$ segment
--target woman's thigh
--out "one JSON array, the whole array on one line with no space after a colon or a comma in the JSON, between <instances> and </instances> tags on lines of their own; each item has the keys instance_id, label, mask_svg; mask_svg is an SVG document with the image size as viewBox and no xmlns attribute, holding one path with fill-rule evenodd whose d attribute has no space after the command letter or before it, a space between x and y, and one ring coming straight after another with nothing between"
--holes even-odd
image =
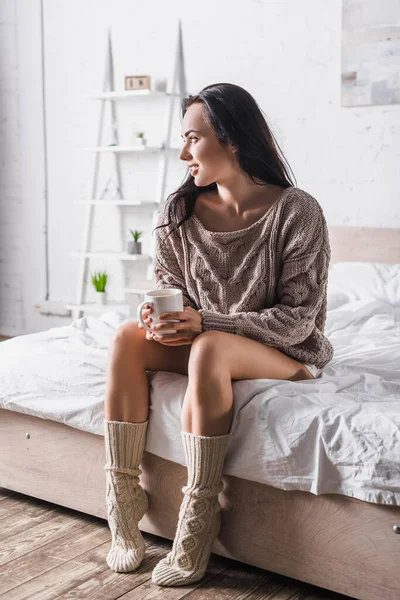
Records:
<instances>
[{"instance_id":1,"label":"woman's thigh","mask_svg":"<svg viewBox=\"0 0 400 600\"><path fill-rule=\"evenodd\" d=\"M125 346L131 351L131 356L126 356L127 352L124 353L128 361L132 360L140 363L146 370L175 372L184 375L188 375L188 367L191 345L173 346L168 347L161 344L156 341L146 339L146 330L139 328L137 321L131 321L124 324L117 330L116 339L120 339Z\"/></svg>"},{"instance_id":2,"label":"woman's thigh","mask_svg":"<svg viewBox=\"0 0 400 600\"><path fill-rule=\"evenodd\" d=\"M217 369L221 366L228 369L232 380L257 379L265 378L295 381L314 378L302 363L290 357L277 349L246 337L219 331L209 331L196 338L193 345L193 360L191 364L196 361L196 355L206 357L205 363Z\"/></svg>"}]
</instances>

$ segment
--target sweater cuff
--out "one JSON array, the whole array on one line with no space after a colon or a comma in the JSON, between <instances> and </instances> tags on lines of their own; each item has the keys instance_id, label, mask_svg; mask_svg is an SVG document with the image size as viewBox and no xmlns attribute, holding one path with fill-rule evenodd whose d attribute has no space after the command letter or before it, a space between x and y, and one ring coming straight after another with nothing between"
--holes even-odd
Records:
<instances>
[{"instance_id":1,"label":"sweater cuff","mask_svg":"<svg viewBox=\"0 0 400 600\"><path fill-rule=\"evenodd\" d=\"M236 334L236 327L233 315L229 315L218 313L209 310L203 309L198 310L202 316L202 325L203 331L207 331L216 330L223 331L229 333Z\"/></svg>"}]
</instances>

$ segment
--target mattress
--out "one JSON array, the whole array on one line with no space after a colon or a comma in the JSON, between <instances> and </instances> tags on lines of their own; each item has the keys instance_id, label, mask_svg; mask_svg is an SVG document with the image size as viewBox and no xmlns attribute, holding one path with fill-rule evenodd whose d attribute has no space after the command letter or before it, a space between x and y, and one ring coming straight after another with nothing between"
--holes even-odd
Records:
<instances>
[{"instance_id":1,"label":"mattress","mask_svg":"<svg viewBox=\"0 0 400 600\"><path fill-rule=\"evenodd\" d=\"M289 490L301 490L317 494L336 493L379 504L400 505L400 265L346 262L333 265L329 273L327 317L325 332L334 347L333 360L322 369L317 379L294 382L269 379L244 380L232 382L234 406L230 440L223 473ZM129 319L115 311L110 311L97 318L86 316L68 325L10 339L0 344L0 407L5 409L59 422L98 435L103 435L104 399L109 344L116 329ZM147 371L151 402L146 451L185 466L181 434L180 412L188 381L186 376L163 371L155 372Z\"/></svg>"}]
</instances>

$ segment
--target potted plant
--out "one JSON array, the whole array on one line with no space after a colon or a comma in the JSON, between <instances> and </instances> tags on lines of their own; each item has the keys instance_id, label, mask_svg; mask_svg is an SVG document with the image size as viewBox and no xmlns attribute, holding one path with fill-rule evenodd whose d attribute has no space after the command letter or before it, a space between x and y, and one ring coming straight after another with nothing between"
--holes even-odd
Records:
<instances>
[{"instance_id":1,"label":"potted plant","mask_svg":"<svg viewBox=\"0 0 400 600\"><path fill-rule=\"evenodd\" d=\"M91 277L92 281L97 293L96 295L97 297L96 299L98 304L105 305L107 302L107 293L105 290L108 278L108 275L106 271L100 272L94 272Z\"/></svg>"},{"instance_id":2,"label":"potted plant","mask_svg":"<svg viewBox=\"0 0 400 600\"><path fill-rule=\"evenodd\" d=\"M135 139L136 145L137 145L145 147L147 142L145 138L144 137L144 132L138 132L136 136L136 141Z\"/></svg>"},{"instance_id":3,"label":"potted plant","mask_svg":"<svg viewBox=\"0 0 400 600\"><path fill-rule=\"evenodd\" d=\"M137 231L138 230L133 231L130 229L131 235L132 233L133 241L128 241L128 254L140 254L142 253L141 242L138 241L143 232Z\"/></svg>"}]
</instances>

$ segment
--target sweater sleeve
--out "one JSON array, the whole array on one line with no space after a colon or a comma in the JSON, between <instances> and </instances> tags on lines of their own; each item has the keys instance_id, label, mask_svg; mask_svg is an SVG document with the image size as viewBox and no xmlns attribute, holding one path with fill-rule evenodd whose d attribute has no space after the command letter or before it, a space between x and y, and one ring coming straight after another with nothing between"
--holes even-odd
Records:
<instances>
[{"instance_id":1,"label":"sweater sleeve","mask_svg":"<svg viewBox=\"0 0 400 600\"><path fill-rule=\"evenodd\" d=\"M330 257L329 239L326 223L321 209L312 212L314 217L310 222L309 213L300 214L286 233L286 243L282 253L281 272L276 288L278 301L273 307L254 312L239 312L231 314L223 314L201 309L203 321L203 330L218 330L236 334L253 339L274 347L287 347L301 343L310 335L315 325L315 319L322 306L326 290Z\"/></svg>"},{"instance_id":2,"label":"sweater sleeve","mask_svg":"<svg viewBox=\"0 0 400 600\"><path fill-rule=\"evenodd\" d=\"M191 307L197 310L197 307L190 297L186 288L185 280L181 265L183 261L183 249L179 234L175 231L170 235L168 235L172 227L168 226L155 230L156 239L155 248L155 254L153 263L157 289L175 288L182 290L183 300L183 305ZM165 204L157 221L157 227L166 221L166 206Z\"/></svg>"}]
</instances>

